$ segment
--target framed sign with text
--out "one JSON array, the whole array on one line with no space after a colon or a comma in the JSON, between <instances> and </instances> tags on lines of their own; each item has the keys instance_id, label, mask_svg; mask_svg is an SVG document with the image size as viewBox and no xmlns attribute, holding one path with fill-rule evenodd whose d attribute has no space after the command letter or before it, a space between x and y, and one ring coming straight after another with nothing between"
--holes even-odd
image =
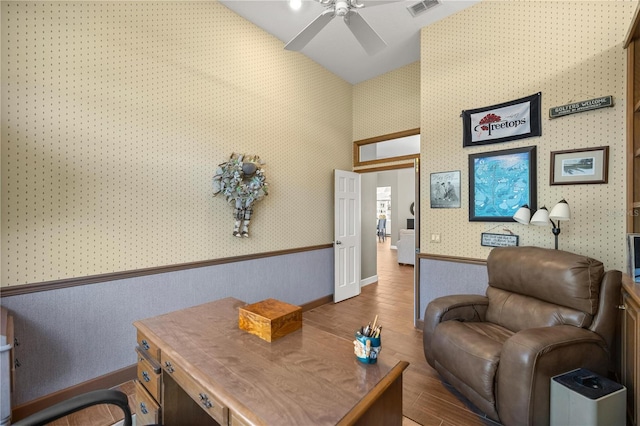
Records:
<instances>
[{"instance_id":1,"label":"framed sign with text","mask_svg":"<svg viewBox=\"0 0 640 426\"><path fill-rule=\"evenodd\" d=\"M518 246L519 242L519 236L517 235L500 234L490 233L481 233L481 245L489 247L499 247Z\"/></svg>"},{"instance_id":2,"label":"framed sign with text","mask_svg":"<svg viewBox=\"0 0 640 426\"><path fill-rule=\"evenodd\" d=\"M611 95L602 97L573 103L549 108L549 118L556 118L572 114L604 108L610 107L614 107L613 97Z\"/></svg>"}]
</instances>

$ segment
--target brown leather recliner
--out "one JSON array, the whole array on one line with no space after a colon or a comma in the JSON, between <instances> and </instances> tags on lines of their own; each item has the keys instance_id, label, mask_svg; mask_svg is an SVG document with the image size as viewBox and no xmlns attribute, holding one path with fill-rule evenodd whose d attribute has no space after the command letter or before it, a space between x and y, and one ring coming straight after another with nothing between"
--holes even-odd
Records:
<instances>
[{"instance_id":1,"label":"brown leather recliner","mask_svg":"<svg viewBox=\"0 0 640 426\"><path fill-rule=\"evenodd\" d=\"M620 303L621 271L605 271L602 262L583 256L562 251L532 247L493 248L487 260L488 284L486 295L454 295L437 298L428 305L425 312L423 341L425 356L428 362L443 378L490 418L506 425L549 425L550 377L579 368L585 368L605 376L613 369L612 351L618 322L617 307Z\"/></svg>"}]
</instances>

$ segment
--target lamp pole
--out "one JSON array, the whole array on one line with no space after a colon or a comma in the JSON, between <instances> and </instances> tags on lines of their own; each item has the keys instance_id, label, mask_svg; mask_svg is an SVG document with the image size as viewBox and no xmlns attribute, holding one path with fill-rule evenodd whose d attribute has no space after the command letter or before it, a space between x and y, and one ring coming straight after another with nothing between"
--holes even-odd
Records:
<instances>
[{"instance_id":1,"label":"lamp pole","mask_svg":"<svg viewBox=\"0 0 640 426\"><path fill-rule=\"evenodd\" d=\"M550 220L550 221L552 225L552 232L555 237L555 249L558 250L558 237L561 231L560 228L560 221L558 220L558 224L557 228L556 225L553 220Z\"/></svg>"}]
</instances>

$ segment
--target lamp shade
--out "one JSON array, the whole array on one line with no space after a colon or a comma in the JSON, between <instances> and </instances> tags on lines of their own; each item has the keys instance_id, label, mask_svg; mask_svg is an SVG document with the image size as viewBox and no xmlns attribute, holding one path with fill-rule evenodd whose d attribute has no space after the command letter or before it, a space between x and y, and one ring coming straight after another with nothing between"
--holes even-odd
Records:
<instances>
[{"instance_id":1,"label":"lamp shade","mask_svg":"<svg viewBox=\"0 0 640 426\"><path fill-rule=\"evenodd\" d=\"M546 207L544 205L543 207L537 210L531 219L530 223L534 225L541 226L546 226L550 224L549 217L549 213Z\"/></svg>"},{"instance_id":2,"label":"lamp shade","mask_svg":"<svg viewBox=\"0 0 640 426\"><path fill-rule=\"evenodd\" d=\"M571 219L571 213L570 208L566 200L563 199L554 206L549 214L549 218L552 220L563 221L567 221Z\"/></svg>"},{"instance_id":3,"label":"lamp shade","mask_svg":"<svg viewBox=\"0 0 640 426\"><path fill-rule=\"evenodd\" d=\"M519 223L527 225L529 224L531 214L529 206L525 204L517 210L513 217L514 220Z\"/></svg>"}]
</instances>

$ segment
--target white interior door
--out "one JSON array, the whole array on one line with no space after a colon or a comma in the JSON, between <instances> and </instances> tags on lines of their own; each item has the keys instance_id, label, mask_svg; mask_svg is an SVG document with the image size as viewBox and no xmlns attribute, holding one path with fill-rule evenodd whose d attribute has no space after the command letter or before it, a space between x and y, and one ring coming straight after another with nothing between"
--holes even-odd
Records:
<instances>
[{"instance_id":1,"label":"white interior door","mask_svg":"<svg viewBox=\"0 0 640 426\"><path fill-rule=\"evenodd\" d=\"M335 279L334 302L338 302L360 294L360 222L361 218L360 203L360 174L352 172L335 170L334 175L335 190L334 195L334 257Z\"/></svg>"}]
</instances>

